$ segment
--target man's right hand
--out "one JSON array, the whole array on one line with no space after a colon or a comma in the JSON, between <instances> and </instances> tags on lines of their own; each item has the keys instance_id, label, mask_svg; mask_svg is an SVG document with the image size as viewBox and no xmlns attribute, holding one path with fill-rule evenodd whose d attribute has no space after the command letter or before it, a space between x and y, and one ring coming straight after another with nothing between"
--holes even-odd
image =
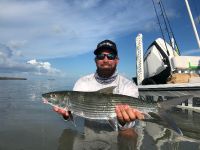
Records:
<instances>
[{"instance_id":1,"label":"man's right hand","mask_svg":"<svg viewBox=\"0 0 200 150\"><path fill-rule=\"evenodd\" d=\"M60 107L54 106L53 109L54 111L63 116L63 117L66 121L69 117L70 113L71 112L66 110L66 109Z\"/></svg>"},{"instance_id":2,"label":"man's right hand","mask_svg":"<svg viewBox=\"0 0 200 150\"><path fill-rule=\"evenodd\" d=\"M115 109L116 114L119 122L122 126L127 123L134 121L137 119L142 120L144 119L144 114L137 109L134 108L129 106L130 105L124 104L120 104L122 105L117 105Z\"/></svg>"}]
</instances>

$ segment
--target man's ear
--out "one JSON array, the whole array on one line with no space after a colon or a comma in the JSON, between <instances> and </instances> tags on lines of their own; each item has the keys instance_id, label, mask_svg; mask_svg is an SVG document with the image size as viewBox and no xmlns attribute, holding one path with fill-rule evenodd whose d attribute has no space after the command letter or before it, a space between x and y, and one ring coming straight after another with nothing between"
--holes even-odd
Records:
<instances>
[{"instance_id":1,"label":"man's ear","mask_svg":"<svg viewBox=\"0 0 200 150\"><path fill-rule=\"evenodd\" d=\"M96 56L94 59L95 63L97 62Z\"/></svg>"},{"instance_id":2,"label":"man's ear","mask_svg":"<svg viewBox=\"0 0 200 150\"><path fill-rule=\"evenodd\" d=\"M119 57L117 57L115 61L116 61L116 64L120 63L119 62Z\"/></svg>"}]
</instances>

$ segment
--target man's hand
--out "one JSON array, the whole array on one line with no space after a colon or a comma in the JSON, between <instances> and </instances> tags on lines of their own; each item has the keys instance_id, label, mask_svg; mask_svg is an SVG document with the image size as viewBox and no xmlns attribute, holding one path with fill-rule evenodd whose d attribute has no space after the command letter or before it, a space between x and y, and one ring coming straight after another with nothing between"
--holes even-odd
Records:
<instances>
[{"instance_id":1,"label":"man's hand","mask_svg":"<svg viewBox=\"0 0 200 150\"><path fill-rule=\"evenodd\" d=\"M133 121L137 119L141 120L144 119L144 114L138 110L133 108L128 105L124 105L125 104L121 105L117 105L115 109L116 114L119 122L120 122L121 125L124 125L125 123Z\"/></svg>"},{"instance_id":2,"label":"man's hand","mask_svg":"<svg viewBox=\"0 0 200 150\"><path fill-rule=\"evenodd\" d=\"M63 116L63 117L66 121L69 117L70 113L70 111L67 111L67 110L60 107L54 106L53 109L54 111Z\"/></svg>"}]
</instances>

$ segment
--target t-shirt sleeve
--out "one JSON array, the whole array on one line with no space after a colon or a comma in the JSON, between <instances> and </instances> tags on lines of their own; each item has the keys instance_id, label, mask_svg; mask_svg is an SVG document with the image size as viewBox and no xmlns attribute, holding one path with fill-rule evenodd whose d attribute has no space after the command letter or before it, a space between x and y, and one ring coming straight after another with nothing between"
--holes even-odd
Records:
<instances>
[{"instance_id":1,"label":"t-shirt sleeve","mask_svg":"<svg viewBox=\"0 0 200 150\"><path fill-rule=\"evenodd\" d=\"M83 81L82 83L82 79L78 79L80 80L77 80L75 84L74 83L73 91L83 91L84 83Z\"/></svg>"},{"instance_id":2,"label":"t-shirt sleeve","mask_svg":"<svg viewBox=\"0 0 200 150\"><path fill-rule=\"evenodd\" d=\"M134 82L130 80L123 77L122 76L119 83L121 83L117 86L119 86L118 89L119 87L118 91L119 89L118 93L119 91L118 95L119 94L125 95L138 98L139 95L138 88Z\"/></svg>"},{"instance_id":3,"label":"t-shirt sleeve","mask_svg":"<svg viewBox=\"0 0 200 150\"><path fill-rule=\"evenodd\" d=\"M90 86L91 84L90 80L90 76L88 77L89 76L85 76L81 78L76 81L73 88L73 91L81 91L86 92L91 91Z\"/></svg>"}]
</instances>

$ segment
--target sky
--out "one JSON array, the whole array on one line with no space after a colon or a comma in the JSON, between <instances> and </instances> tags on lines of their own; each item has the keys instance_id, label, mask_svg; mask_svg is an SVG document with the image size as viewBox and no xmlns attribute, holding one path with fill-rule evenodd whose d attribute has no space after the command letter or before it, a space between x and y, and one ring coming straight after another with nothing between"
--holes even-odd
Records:
<instances>
[{"instance_id":1,"label":"sky","mask_svg":"<svg viewBox=\"0 0 200 150\"><path fill-rule=\"evenodd\" d=\"M96 68L94 61L94 56L93 52L99 42L106 39L114 41L117 45L120 60L118 68L119 73L129 78L136 76L136 62L135 39L139 32L143 34L144 53L152 42L157 38L161 37L161 34L153 6L152 1L148 0L69 0L0 0L0 76L12 76L32 78L39 77L46 79L51 78L63 78L75 80L82 76L95 72ZM176 0L162 0L181 53L181 55L196 56L200 56L200 50L196 42L184 1ZM200 0L189 1L198 30L200 30L199 22L200 18Z\"/></svg>"}]
</instances>

